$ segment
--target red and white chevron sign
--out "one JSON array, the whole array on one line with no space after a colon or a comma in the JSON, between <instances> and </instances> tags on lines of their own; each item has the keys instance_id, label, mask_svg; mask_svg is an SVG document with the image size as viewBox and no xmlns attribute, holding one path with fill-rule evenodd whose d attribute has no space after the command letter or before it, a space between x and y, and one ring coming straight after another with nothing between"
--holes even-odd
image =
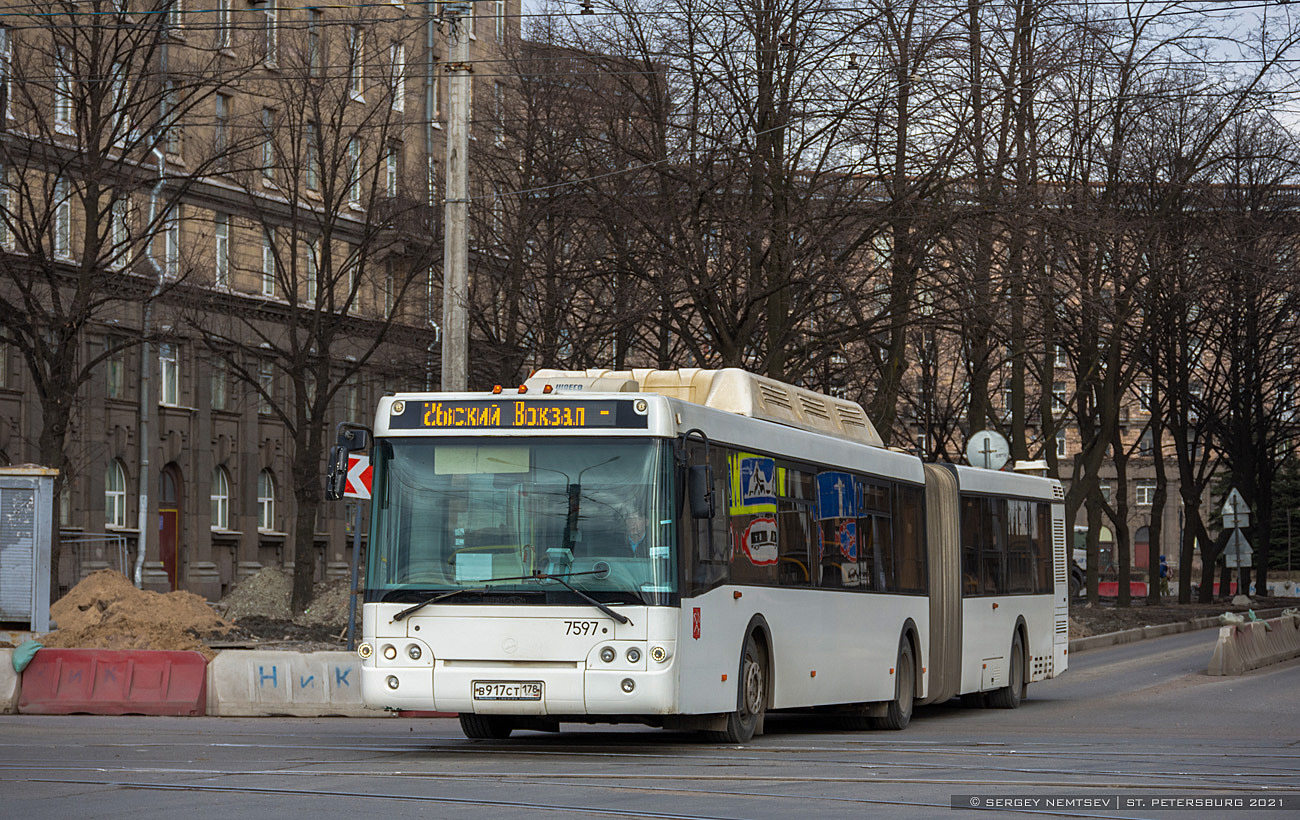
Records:
<instances>
[{"instance_id":1,"label":"red and white chevron sign","mask_svg":"<svg viewBox=\"0 0 1300 820\"><path fill-rule=\"evenodd\" d=\"M349 454L349 465L344 497L353 498L370 499L373 471L367 455Z\"/></svg>"}]
</instances>

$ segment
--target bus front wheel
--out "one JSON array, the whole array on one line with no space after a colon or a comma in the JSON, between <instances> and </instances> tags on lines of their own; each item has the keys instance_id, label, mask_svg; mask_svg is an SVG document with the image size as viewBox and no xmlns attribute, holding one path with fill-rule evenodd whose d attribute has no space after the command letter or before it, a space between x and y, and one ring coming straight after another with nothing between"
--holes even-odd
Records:
<instances>
[{"instance_id":1,"label":"bus front wheel","mask_svg":"<svg viewBox=\"0 0 1300 820\"><path fill-rule=\"evenodd\" d=\"M888 705L884 716L873 718L874 726L879 729L898 730L904 729L909 723L913 712L915 683L915 671L910 643L904 638L900 646L896 667L896 696Z\"/></svg>"},{"instance_id":2,"label":"bus front wheel","mask_svg":"<svg viewBox=\"0 0 1300 820\"><path fill-rule=\"evenodd\" d=\"M761 734L767 700L767 674L768 658L763 646L752 633L747 637L742 653L738 685L737 710L727 715L725 730L708 732L709 738L717 742L733 744L746 743L757 733Z\"/></svg>"},{"instance_id":3,"label":"bus front wheel","mask_svg":"<svg viewBox=\"0 0 1300 820\"><path fill-rule=\"evenodd\" d=\"M467 713L460 713L459 720L462 730L466 737L472 739L505 739L509 737L514 729L509 719L499 716L480 715Z\"/></svg>"}]
</instances>

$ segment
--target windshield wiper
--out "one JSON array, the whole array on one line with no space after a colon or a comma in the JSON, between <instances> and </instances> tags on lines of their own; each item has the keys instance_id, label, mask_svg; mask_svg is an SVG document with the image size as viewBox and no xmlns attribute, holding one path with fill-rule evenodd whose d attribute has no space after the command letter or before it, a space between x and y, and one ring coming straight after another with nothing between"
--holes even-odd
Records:
<instances>
[{"instance_id":1,"label":"windshield wiper","mask_svg":"<svg viewBox=\"0 0 1300 820\"><path fill-rule=\"evenodd\" d=\"M395 614L392 619L393 622L401 621L410 615L426 606L447 598L467 592L486 592L488 587L474 588L465 587L441 593L424 600Z\"/></svg>"},{"instance_id":2,"label":"windshield wiper","mask_svg":"<svg viewBox=\"0 0 1300 820\"><path fill-rule=\"evenodd\" d=\"M623 624L632 625L630 619L567 582L564 575L540 573L536 573L535 577L539 580L556 580L585 601L616 620ZM568 576L595 574L601 572L607 573L607 569L589 572L579 573L572 573Z\"/></svg>"},{"instance_id":3,"label":"windshield wiper","mask_svg":"<svg viewBox=\"0 0 1300 820\"><path fill-rule=\"evenodd\" d=\"M631 624L630 620L568 583L562 578L595 575L605 578L609 572L608 568L560 575L556 574L536 573L529 575L488 579L494 582L553 579L558 581L588 602L622 623ZM392 617L392 622L400 621L421 609L436 602L467 592L481 593L489 591L489 586L475 588L465 587L436 594L397 613Z\"/></svg>"}]
</instances>

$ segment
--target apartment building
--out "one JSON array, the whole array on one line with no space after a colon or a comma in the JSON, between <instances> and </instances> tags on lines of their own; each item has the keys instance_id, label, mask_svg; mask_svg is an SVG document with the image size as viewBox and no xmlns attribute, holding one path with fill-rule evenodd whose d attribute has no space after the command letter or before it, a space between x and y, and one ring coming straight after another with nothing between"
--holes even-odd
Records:
<instances>
[{"instance_id":1,"label":"apartment building","mask_svg":"<svg viewBox=\"0 0 1300 820\"><path fill-rule=\"evenodd\" d=\"M500 109L489 69L519 35L519 0L483 0L464 7L440 3L337 3L317 7L266 0L97 0L49 9L13 3L0 28L0 348L0 464L47 463L64 471L56 518L63 539L57 578L65 589L96 567L111 566L131 574L141 547L146 588L187 589L214 599L263 566L293 566L296 538L311 529L316 577L344 573L352 508L327 502L304 518L303 489L316 482L337 422L365 422L384 391L436 385L442 253L441 234L447 52L452 15L468 10L472 108ZM491 142L491 116L472 116L473 128Z\"/></svg>"}]
</instances>

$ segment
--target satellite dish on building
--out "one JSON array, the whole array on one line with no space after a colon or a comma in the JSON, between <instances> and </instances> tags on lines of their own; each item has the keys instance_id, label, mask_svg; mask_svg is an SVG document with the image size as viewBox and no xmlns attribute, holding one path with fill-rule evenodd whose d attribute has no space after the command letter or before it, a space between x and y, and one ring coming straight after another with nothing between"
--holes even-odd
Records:
<instances>
[{"instance_id":1,"label":"satellite dish on building","mask_svg":"<svg viewBox=\"0 0 1300 820\"><path fill-rule=\"evenodd\" d=\"M969 463L974 466L994 470L1001 470L1006 464L1010 457L1009 445L1006 439L997 432L989 430L984 430L971 435L967 445L966 454Z\"/></svg>"}]
</instances>

